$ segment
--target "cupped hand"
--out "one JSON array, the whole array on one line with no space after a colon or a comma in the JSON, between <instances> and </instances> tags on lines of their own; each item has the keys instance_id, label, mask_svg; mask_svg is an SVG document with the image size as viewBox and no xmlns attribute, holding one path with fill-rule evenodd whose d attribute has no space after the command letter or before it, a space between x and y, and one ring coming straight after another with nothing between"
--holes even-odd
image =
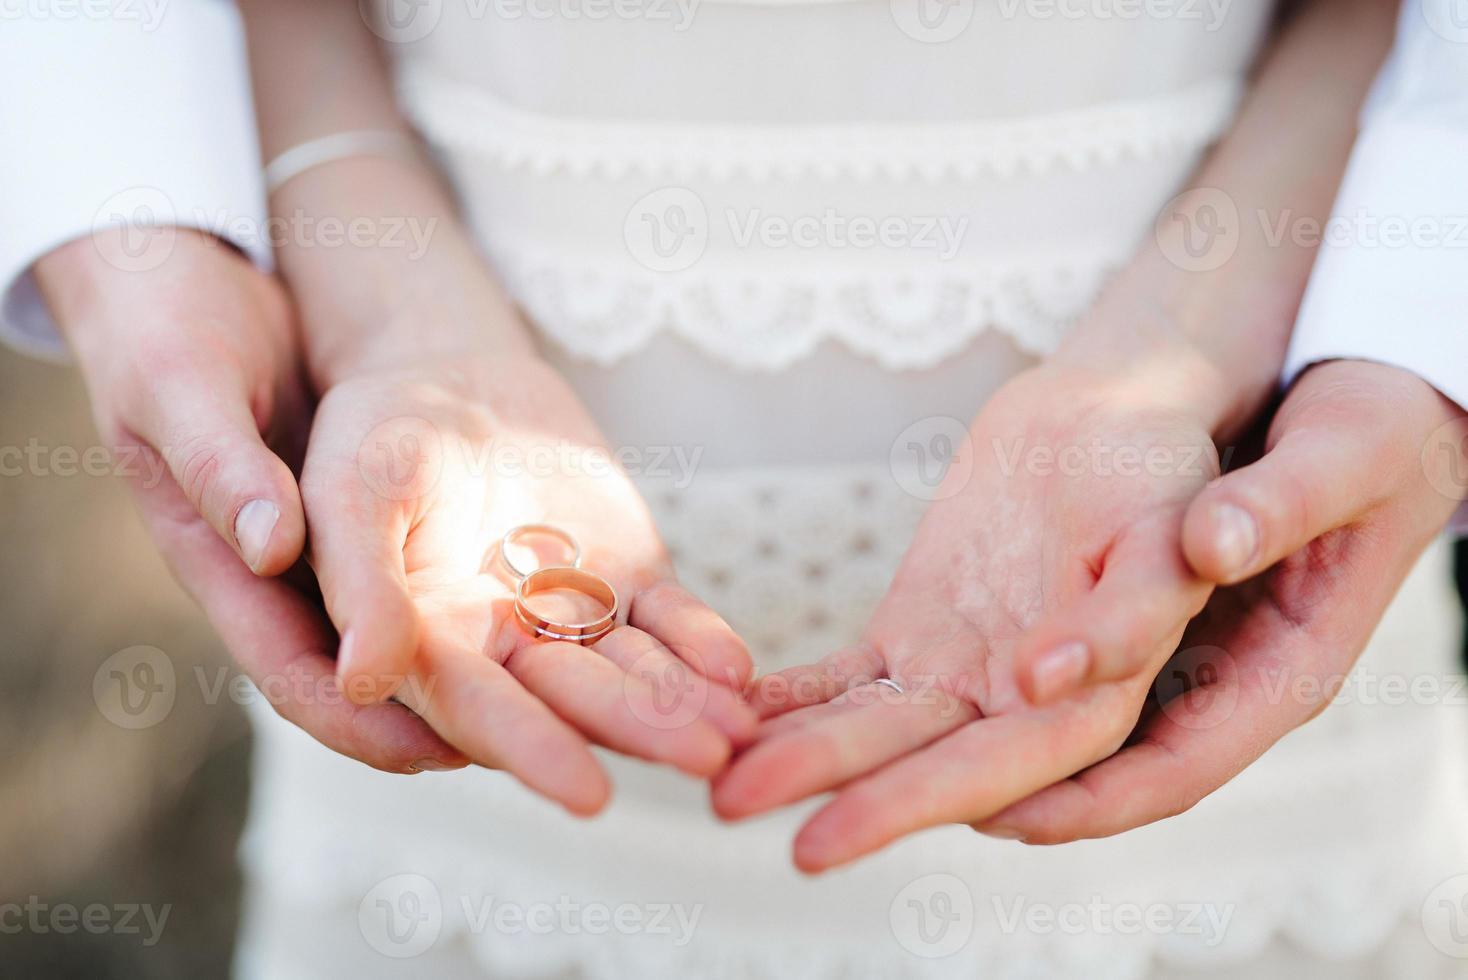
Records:
<instances>
[{"instance_id":1,"label":"cupped hand","mask_svg":"<svg viewBox=\"0 0 1468 980\"><path fill-rule=\"evenodd\" d=\"M306 581L300 589L279 575L298 561L305 537L304 514L290 463L299 457L311 409L300 376L291 308L279 286L229 247L198 232L179 229L158 230L166 256L142 269L123 248L123 236L141 231L116 228L63 245L37 262L37 282L84 375L100 435L115 451L150 533L180 584L199 602L235 659L279 713L334 750L388 772L407 772L463 765L465 760L401 704L359 706L341 697L333 677L335 637Z\"/></svg>"},{"instance_id":2,"label":"cupped hand","mask_svg":"<svg viewBox=\"0 0 1468 980\"><path fill-rule=\"evenodd\" d=\"M393 696L415 709L438 733L479 765L508 770L530 787L578 813L595 812L608 799L608 780L588 748L593 743L707 777L725 765L733 744L751 736L757 719L739 695L753 668L743 643L720 617L678 585L647 509L562 378L532 354L502 354L363 370L330 386L318 409L300 485L311 530L311 556L328 610L342 637L338 671L344 690L362 704ZM623 607L618 627L592 646L532 640L513 614L514 581L497 550L506 530L528 523L549 523L571 533L583 548L582 566L611 582ZM564 563L570 557L548 538L519 564ZM572 604L576 596L548 596Z\"/></svg>"},{"instance_id":3,"label":"cupped hand","mask_svg":"<svg viewBox=\"0 0 1468 980\"><path fill-rule=\"evenodd\" d=\"M1336 361L1313 367L1296 382L1270 425L1264 456L1205 489L1187 509L1183 541L1188 560L1201 574L1223 585L1188 631L1178 660L1168 665L1156 687L1168 710L1151 712L1118 754L999 813L985 828L1039 844L1111 835L1184 811L1237 775L1279 739L1326 708L1411 568L1468 493L1468 420L1461 409L1409 372L1365 361Z\"/></svg>"},{"instance_id":4,"label":"cupped hand","mask_svg":"<svg viewBox=\"0 0 1468 980\"><path fill-rule=\"evenodd\" d=\"M1151 678L1137 676L1138 655L1159 669L1211 591L1183 560L1180 537L1186 506L1217 472L1217 456L1205 421L1144 369L1118 378L1074 366L1050 364L1022 374L995 395L970 427L969 466L954 466L857 647L756 682L752 700L766 718L756 741L714 785L714 806L725 817L743 817L832 789L838 794L805 824L794 843L796 864L819 871L866 854L905 834L941 823L975 823L1115 752L1137 720ZM903 693L870 682L883 676L899 684ZM1090 685L1084 696L1068 696L1080 685Z\"/></svg>"}]
</instances>

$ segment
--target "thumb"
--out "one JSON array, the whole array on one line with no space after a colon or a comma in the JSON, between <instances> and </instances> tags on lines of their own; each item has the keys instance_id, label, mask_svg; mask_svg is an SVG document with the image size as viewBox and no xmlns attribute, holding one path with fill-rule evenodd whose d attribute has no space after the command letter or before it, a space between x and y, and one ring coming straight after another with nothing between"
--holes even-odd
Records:
<instances>
[{"instance_id":1,"label":"thumb","mask_svg":"<svg viewBox=\"0 0 1468 980\"><path fill-rule=\"evenodd\" d=\"M167 470L194 508L258 576L276 576L291 567L302 554L306 531L299 491L291 469L266 445L242 388L198 372L176 381L155 380L133 418L133 432L163 457Z\"/></svg>"},{"instance_id":2,"label":"thumb","mask_svg":"<svg viewBox=\"0 0 1468 980\"><path fill-rule=\"evenodd\" d=\"M1232 584L1254 576L1329 531L1354 521L1376 502L1380 471L1374 462L1373 441L1361 430L1350 426L1328 425L1288 429L1259 461L1226 475L1198 495L1190 504L1183 526L1183 549L1189 563L1200 576L1219 584Z\"/></svg>"}]
</instances>

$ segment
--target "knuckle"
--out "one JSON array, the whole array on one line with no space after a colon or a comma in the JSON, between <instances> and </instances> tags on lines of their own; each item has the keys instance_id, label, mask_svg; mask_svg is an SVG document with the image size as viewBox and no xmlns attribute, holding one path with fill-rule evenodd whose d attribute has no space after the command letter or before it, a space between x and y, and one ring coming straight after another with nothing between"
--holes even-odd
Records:
<instances>
[{"instance_id":1,"label":"knuckle","mask_svg":"<svg viewBox=\"0 0 1468 980\"><path fill-rule=\"evenodd\" d=\"M213 503L220 489L220 479L224 464L224 454L215 441L207 436L191 436L172 446L161 449L170 461L170 466L180 487L189 499L206 509Z\"/></svg>"}]
</instances>

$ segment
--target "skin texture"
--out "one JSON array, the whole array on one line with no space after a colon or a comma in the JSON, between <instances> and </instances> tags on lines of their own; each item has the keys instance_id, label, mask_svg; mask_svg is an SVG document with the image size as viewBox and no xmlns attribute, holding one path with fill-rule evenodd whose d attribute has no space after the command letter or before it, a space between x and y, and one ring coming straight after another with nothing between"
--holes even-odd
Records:
<instances>
[{"instance_id":1,"label":"skin texture","mask_svg":"<svg viewBox=\"0 0 1468 980\"><path fill-rule=\"evenodd\" d=\"M366 704L395 693L476 763L506 770L576 813L596 812L611 790L588 741L706 777L722 768L734 744L751 736L756 719L737 693L749 679L752 665L743 644L722 619L678 585L645 507L627 478L610 463L598 434L553 370L535 358L364 372L329 388L318 411L300 484L312 536L312 559L330 617L344 637L338 668L349 693ZM625 608L619 628L589 648L566 642L535 642L512 616L513 581L498 558L499 539L511 526L554 523L584 542L583 565L610 580ZM596 604L575 595L550 596L557 618L574 621L599 612ZM519 562L562 563L569 558L553 540L540 539L540 553ZM546 446L559 447L554 457L535 454Z\"/></svg>"},{"instance_id":2,"label":"skin texture","mask_svg":"<svg viewBox=\"0 0 1468 980\"><path fill-rule=\"evenodd\" d=\"M1152 677L1143 671L1040 708L1032 705L1015 671L1019 657L1047 634L1080 628L1099 662L1144 650L1153 675L1168 658L1210 591L1183 561L1180 532L1187 505L1218 471L1209 432L1188 411L1138 403L1112 381L1048 366L1016 378L993 398L970 428L973 473L949 470L963 484L932 505L858 648L757 681L751 699L767 718L757 744L714 784L713 805L724 817L742 817L840 787L839 795L805 825L795 843L796 864L811 871L842 863L909 832L941 822L973 822L1117 751L1139 715ZM896 679L906 693L871 688L870 678ZM1014 467L1011 446L1027 447ZM1074 450L1108 449L1081 457Z\"/></svg>"},{"instance_id":3,"label":"skin texture","mask_svg":"<svg viewBox=\"0 0 1468 980\"><path fill-rule=\"evenodd\" d=\"M399 227L408 220L424 234L421 253L375 244L320 249L290 238L276 252L300 313L302 349L312 388L320 397L300 482L313 567L332 624L342 637L336 668L345 691L361 705L395 695L477 765L504 769L579 815L604 806L611 787L589 748L600 745L706 777L718 771L758 722L739 694L753 670L745 645L714 612L679 586L644 505L623 472L607 463L604 441L568 386L537 354L522 320L485 265L432 168L422 159L361 157L342 160L300 174L273 191L271 211L287 223L301 216ZM368 128L406 133L374 43L354 3L307 4L255 0L241 5L251 39L262 137L267 156L319 135ZM513 585L493 550L506 529L533 521L558 525L584 544L583 566L611 580L624 606L620 627L589 649L568 643L533 643L512 617ZM538 556L543 563L566 559L551 548ZM575 595L551 595L542 601L575 603ZM573 620L593 610L560 608Z\"/></svg>"},{"instance_id":4,"label":"skin texture","mask_svg":"<svg viewBox=\"0 0 1468 980\"><path fill-rule=\"evenodd\" d=\"M767 718L756 741L714 785L713 804L723 816L736 819L832 789L837 795L805 824L795 842L796 865L813 872L844 863L919 828L964 822L997 836L1045 844L1114 834L1184 811L1258 758L1270 745L1329 705L1332 679L1349 671L1407 572L1459 503L1453 475L1463 469L1464 413L1420 380L1394 367L1339 361L1308 371L1275 416L1263 458L1216 481L1190 472L1140 478L1003 475L996 465L932 509L859 648L756 682L753 700ZM1043 646L1056 634L1084 637L1120 677L1086 679L1078 692L1034 708L1014 678L1016 652ZM974 425L974 445L1003 427L1035 435L1049 372L1043 368L997 395ZM1223 572L1215 513L1224 504L1245 508L1262 530L1254 559ZM1151 418L1136 430L1140 446L1196 446L1198 428ZM1054 441L1085 445L1092 412L1068 397ZM1303 677L1320 682L1314 699L1273 698L1269 692ZM897 679L905 695L869 686L880 675ZM1100 429L1111 437L1127 428L1111 416ZM1213 578L1238 583L1210 595ZM1114 392L1094 399L1114 406Z\"/></svg>"},{"instance_id":5,"label":"skin texture","mask_svg":"<svg viewBox=\"0 0 1468 980\"><path fill-rule=\"evenodd\" d=\"M973 471L952 495L933 504L859 647L757 683L751 697L766 718L757 740L713 784L713 806L725 818L742 818L828 790L837 795L804 824L793 845L796 866L817 872L854 860L908 833L944 823L975 824L1015 837L1033 829L1004 811L1037 793L1052 792L1070 802L1070 821L1114 819L1113 833L1148 819L1113 791L1106 807L1086 808L1083 792L1046 789L1115 756L1145 714L1152 685L1215 584L1185 559L1203 554L1196 542L1184 550L1185 528L1223 550L1219 526L1198 531L1188 509L1217 474L1219 446L1229 446L1267 406L1314 251L1267 241L1254 221L1242 220L1234 248L1214 261L1190 264L1180 238L1196 222L1195 200L1223 201L1243 214L1327 214L1348 153L1359 101L1383 54L1391 13L1387 4L1344 4L1306 4L1278 38L1233 129L1195 177L1191 190L1164 209L1153 235L1056 354L997 393L970 427ZM1274 718L1242 740L1253 754L1241 760L1237 746L1212 743L1206 778L1188 784L1196 796L1215 788L1284 732ZM1082 464L1068 472L1005 467L993 445L1082 451ZM1165 461L1128 477L1086 459L1085 448L1097 444ZM1177 809L1176 774L1157 765L1124 790ZM1401 578L1386 571L1359 609L1373 625ZM1227 593L1214 602L1201 622L1228 621L1241 610ZM907 694L873 691L868 682L884 675L899 681ZM1357 601L1345 590L1330 594L1334 616ZM1314 478L1295 462L1282 467L1296 486ZM1320 444L1335 446L1355 434L1334 428ZM1422 543L1407 538L1414 558Z\"/></svg>"},{"instance_id":6,"label":"skin texture","mask_svg":"<svg viewBox=\"0 0 1468 980\"><path fill-rule=\"evenodd\" d=\"M1156 690L1173 696L1166 709L1146 717L1120 753L1008 808L983 825L983 830L1040 844L1115 834L1184 811L1248 766L1273 743L1329 706L1335 680L1349 672L1408 571L1465 497L1467 419L1463 411L1412 374L1377 363L1342 361L1316 366L1294 386L1269 428L1264 457L1209 486L1189 506L1182 531L1186 556L1201 576L1225 585L1181 641L1186 652L1171 665L1183 682L1164 676ZM1257 525L1259 545L1243 564L1226 561L1217 515L1224 506L1240 507ZM1276 698L1280 683L1318 696Z\"/></svg>"},{"instance_id":7,"label":"skin texture","mask_svg":"<svg viewBox=\"0 0 1468 980\"><path fill-rule=\"evenodd\" d=\"M318 603L309 576L266 577L289 569L300 556L305 536L304 514L290 463L299 458L309 420L309 403L295 355L295 324L283 290L234 251L202 235L180 230L165 261L147 271L129 271L116 259L114 231L70 243L43 258L36 267L38 283L85 376L98 429L107 445L160 454L169 468L166 479L134 479L130 487L152 537L177 577L201 606L245 673L261 688L321 693L271 700L278 712L335 751L391 773L462 766L465 759L401 704L355 705L336 694L333 654L337 640ZM281 514L254 574L242 558L233 531L233 520L248 500L269 500Z\"/></svg>"},{"instance_id":8,"label":"skin texture","mask_svg":"<svg viewBox=\"0 0 1468 980\"><path fill-rule=\"evenodd\" d=\"M508 477L483 454L552 443L589 456L604 443L565 384L537 356L523 324L484 266L431 168L421 161L357 158L303 173L273 194L277 216L432 223L431 247L418 256L373 246L313 247L292 238L278 250L283 275L299 310L299 329L279 290L226 250L185 233L165 280L114 277L71 248L42 263L42 283L84 365L104 431L163 451L176 482L139 496L161 546L254 676L293 670L341 682L348 701L285 703L280 711L334 748L392 772L477 764L505 769L577 814L601 808L610 789L589 748L596 743L707 777L752 736L756 720L737 694L750 674L745 648L716 615L677 586L642 503L619 472L589 477L573 468ZM953 820L1039 840L1116 831L1187 803L1249 761L1234 747L1178 741L1146 711L1149 690L1218 580L1234 582L1213 489L1217 444L1244 427L1265 404L1313 253L1306 247L1260 243L1256 223L1244 222L1236 255L1205 271L1177 267L1166 222L1056 358L1010 383L972 423L973 468L929 514L859 647L754 687L760 738L715 783L715 808L729 817L756 813L828 789L840 790L796 840L796 863L813 871L851 860L913 830ZM1324 218L1351 140L1351 119L1383 49L1391 4L1370 0L1306 4L1267 62L1235 129L1197 178L1196 187L1221 192L1242 211ZM1221 593L1191 629L1241 652L1275 620L1316 623L1316 639L1374 621L1434 523L1423 506L1395 512L1411 481L1382 485L1371 499L1387 514L1356 538L1317 516L1367 513L1350 501L1299 498L1300 465L1357 465L1338 429L1307 440L1281 432L1280 499L1299 503L1283 517L1266 512L1273 490L1247 498L1264 544L1249 552L1251 570L1313 541L1289 532L1290 513L1318 533L1294 572L1265 590L1248 582ZM248 0L265 155L323 134L362 128L407 131L355 4ZM503 529L534 519L562 524L589 545L586 560L626 597L629 621L594 648L528 643L506 616L511 585L493 559ZM993 449L1020 444L1059 451L1095 445L1171 460L1160 471L1048 473L1027 462L1007 469ZM1205 753L1186 792L1160 788L1177 773L1144 766L1160 747ZM1445 408L1407 385L1400 395L1413 426L1442 419ZM1073 800L1109 787L1132 803L1111 802L1115 829ZM1369 556L1336 581L1321 572L1334 545ZM1289 720L1244 712L1252 752ZM267 499L279 514L263 538L243 505ZM880 675L901 681L908 693L874 698L867 682ZM1117 765L1116 783L1088 785L1071 776ZM1329 428L1358 418L1320 395ZM670 721L663 705L676 687L693 707ZM260 578L290 570L304 550L312 577ZM304 458L300 446L312 396L320 399ZM140 327L123 314L143 307L163 312ZM1300 444L1335 455L1289 462ZM1406 551L1371 553L1380 536L1395 538ZM1217 632L1220 618L1248 631L1239 641ZM135 362L110 363L116 349L138 354ZM1319 595L1331 609L1304 617ZM1247 481L1216 485L1247 495ZM298 493L290 471L303 456Z\"/></svg>"}]
</instances>

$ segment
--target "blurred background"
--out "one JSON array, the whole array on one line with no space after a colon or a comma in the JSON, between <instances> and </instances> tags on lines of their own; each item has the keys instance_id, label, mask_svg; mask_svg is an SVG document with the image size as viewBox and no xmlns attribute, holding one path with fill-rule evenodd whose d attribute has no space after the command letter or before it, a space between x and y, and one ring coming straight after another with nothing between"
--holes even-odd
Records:
<instances>
[{"instance_id":1,"label":"blurred background","mask_svg":"<svg viewBox=\"0 0 1468 980\"><path fill-rule=\"evenodd\" d=\"M36 909L47 928L15 930L16 910L0 916L0 978L222 977L228 974L240 890L233 854L246 810L249 740L243 709L215 681L237 675L206 622L171 579L142 527L120 478L83 475L65 447L81 452L99 445L78 376L70 369L45 365L7 352L0 355L0 447L6 447L0 484L4 548L0 563L0 611L5 625L0 670L0 907L16 903L24 916ZM92 679L112 654L141 644L165 651L177 670L177 696L166 718L132 731L109 720L93 697ZM53 911L72 905L80 916L99 903L118 930L97 934ZM138 905L169 914L155 943ZM130 907L138 933L124 933L122 923ZM37 466L18 457L31 445Z\"/></svg>"}]
</instances>

